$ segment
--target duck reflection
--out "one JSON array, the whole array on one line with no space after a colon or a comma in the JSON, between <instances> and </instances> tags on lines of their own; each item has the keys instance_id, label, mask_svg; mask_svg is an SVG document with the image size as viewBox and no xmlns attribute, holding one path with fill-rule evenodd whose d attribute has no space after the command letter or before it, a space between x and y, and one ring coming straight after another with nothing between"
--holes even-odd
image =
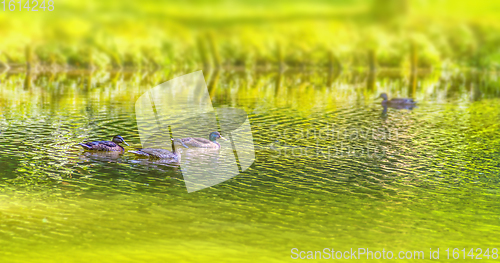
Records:
<instances>
[{"instance_id":1,"label":"duck reflection","mask_svg":"<svg viewBox=\"0 0 500 263\"><path fill-rule=\"evenodd\" d=\"M179 167L179 163L177 162L172 162L172 160L168 159L148 158L137 158L129 161L130 163L134 164L138 164L145 167L149 168L153 168L160 171L169 171L173 169L171 168L178 169Z\"/></svg>"},{"instance_id":2,"label":"duck reflection","mask_svg":"<svg viewBox=\"0 0 500 263\"><path fill-rule=\"evenodd\" d=\"M392 108L397 110L401 110L405 109L407 110L411 110L417 107L416 105L402 105L394 104L396 105L388 104L383 104L383 110L381 116L382 118L386 119L387 117L388 108Z\"/></svg>"},{"instance_id":3,"label":"duck reflection","mask_svg":"<svg viewBox=\"0 0 500 263\"><path fill-rule=\"evenodd\" d=\"M203 189L217 184L230 179L239 174L240 172L233 150L229 141L222 141L220 149L208 148L194 148L182 149L182 156L181 167L185 184L188 192L191 192Z\"/></svg>"},{"instance_id":4,"label":"duck reflection","mask_svg":"<svg viewBox=\"0 0 500 263\"><path fill-rule=\"evenodd\" d=\"M181 149L182 161L182 165L203 164L207 164L211 167L217 165L221 157L221 150L214 148L186 148Z\"/></svg>"},{"instance_id":5,"label":"duck reflection","mask_svg":"<svg viewBox=\"0 0 500 263\"><path fill-rule=\"evenodd\" d=\"M108 152L98 151L84 151L79 157L80 160L87 161L111 162L118 162L120 157L122 156L123 152L113 151Z\"/></svg>"}]
</instances>

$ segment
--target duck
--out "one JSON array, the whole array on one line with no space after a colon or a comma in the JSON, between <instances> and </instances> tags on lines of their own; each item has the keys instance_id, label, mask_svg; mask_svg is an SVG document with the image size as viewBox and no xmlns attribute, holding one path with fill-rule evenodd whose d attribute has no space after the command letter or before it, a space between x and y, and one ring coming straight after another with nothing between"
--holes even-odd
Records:
<instances>
[{"instance_id":1,"label":"duck","mask_svg":"<svg viewBox=\"0 0 500 263\"><path fill-rule=\"evenodd\" d=\"M378 98L383 98L382 105L388 105L392 106L401 105L416 105L417 102L413 99L411 98L394 98L390 100L388 100L388 97L386 93L382 93Z\"/></svg>"},{"instance_id":2,"label":"duck","mask_svg":"<svg viewBox=\"0 0 500 263\"><path fill-rule=\"evenodd\" d=\"M183 147L188 148L180 139L171 139L172 141L172 151L166 150L167 149L150 148L146 148L138 149L134 151L127 151L129 152L137 155L138 156L147 157L153 159L163 159L173 163L179 163L181 155L180 154L175 147L175 144L178 143L182 145Z\"/></svg>"},{"instance_id":3,"label":"duck","mask_svg":"<svg viewBox=\"0 0 500 263\"><path fill-rule=\"evenodd\" d=\"M118 144L122 143L128 146L130 145L124 141L123 136L117 135L112 138L112 141L97 141L85 143L79 143L79 145L83 147L85 150L104 151L118 151L123 152L125 148Z\"/></svg>"},{"instance_id":4,"label":"duck","mask_svg":"<svg viewBox=\"0 0 500 263\"><path fill-rule=\"evenodd\" d=\"M196 138L190 137L186 138L182 138L174 143L179 144L179 142L182 142L184 146L185 145L191 148L205 148L220 149L221 145L217 142L217 139L221 138L219 139L227 140L226 138L222 137L220 133L216 131L215 132L211 132L209 135L209 139L203 138Z\"/></svg>"}]
</instances>

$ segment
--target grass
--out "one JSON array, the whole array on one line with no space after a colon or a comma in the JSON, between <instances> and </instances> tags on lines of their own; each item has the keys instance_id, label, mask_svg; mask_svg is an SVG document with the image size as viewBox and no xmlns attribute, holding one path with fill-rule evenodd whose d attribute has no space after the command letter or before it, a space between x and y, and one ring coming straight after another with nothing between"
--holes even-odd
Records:
<instances>
[{"instance_id":1,"label":"grass","mask_svg":"<svg viewBox=\"0 0 500 263\"><path fill-rule=\"evenodd\" d=\"M327 67L331 68L408 67L416 63L419 68L443 68L472 67L494 69L500 67L500 24L495 11L500 5L494 1L483 1L472 4L466 1L379 1L344 0L324 1L273 1L249 0L236 3L221 1L210 2L206 1L157 1L125 2L116 0L75 2L63 0L54 2L54 12L0 11L0 34L4 36L0 42L0 67L23 68L28 63L39 69L60 69L75 68L94 69L153 68L168 67L177 69L207 67L281 68L285 67L304 68Z\"/></svg>"}]
</instances>

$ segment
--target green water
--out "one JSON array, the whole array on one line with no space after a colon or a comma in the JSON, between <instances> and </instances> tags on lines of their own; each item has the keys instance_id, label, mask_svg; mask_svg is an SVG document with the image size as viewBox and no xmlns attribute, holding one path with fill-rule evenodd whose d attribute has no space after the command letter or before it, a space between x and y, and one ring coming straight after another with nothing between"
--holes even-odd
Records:
<instances>
[{"instance_id":1,"label":"green water","mask_svg":"<svg viewBox=\"0 0 500 263\"><path fill-rule=\"evenodd\" d=\"M500 81L496 73L478 72L433 72L412 76L403 72L380 72L376 75L353 71L336 72L204 72L214 107L235 107L247 111L255 143L256 161L251 167L236 177L212 187L188 194L180 169L156 163L139 162L131 154L108 156L86 153L75 143L91 140L107 140L120 133L133 148L140 147L134 111L135 100L151 87L192 70L184 72L79 72L36 74L3 73L0 79L0 262L272 262L293 261L292 247L304 252L331 248L341 251L360 248L383 251L424 251L425 259L417 262L447 262L445 249L500 248L499 228L500 162ZM384 91L392 97L415 97L420 103L414 110L383 109L376 97ZM440 249L440 260L429 260L429 248Z\"/></svg>"}]
</instances>

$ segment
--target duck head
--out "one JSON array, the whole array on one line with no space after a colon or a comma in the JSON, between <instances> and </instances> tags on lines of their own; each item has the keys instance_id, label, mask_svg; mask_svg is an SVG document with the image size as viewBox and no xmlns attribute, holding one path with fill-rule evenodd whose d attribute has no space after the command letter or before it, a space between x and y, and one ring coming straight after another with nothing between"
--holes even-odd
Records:
<instances>
[{"instance_id":1,"label":"duck head","mask_svg":"<svg viewBox=\"0 0 500 263\"><path fill-rule=\"evenodd\" d=\"M213 132L211 133L210 133L209 137L210 141L215 142L216 142L216 140L220 138L224 140L228 140L221 136L222 135L218 132Z\"/></svg>"},{"instance_id":2,"label":"duck head","mask_svg":"<svg viewBox=\"0 0 500 263\"><path fill-rule=\"evenodd\" d=\"M117 144L123 143L128 146L129 146L129 144L125 142L125 140L119 135L117 135L113 137L112 141Z\"/></svg>"},{"instance_id":3,"label":"duck head","mask_svg":"<svg viewBox=\"0 0 500 263\"><path fill-rule=\"evenodd\" d=\"M386 93L381 93L379 97L377 98L381 98L385 101L389 100L388 99L388 97Z\"/></svg>"}]
</instances>

